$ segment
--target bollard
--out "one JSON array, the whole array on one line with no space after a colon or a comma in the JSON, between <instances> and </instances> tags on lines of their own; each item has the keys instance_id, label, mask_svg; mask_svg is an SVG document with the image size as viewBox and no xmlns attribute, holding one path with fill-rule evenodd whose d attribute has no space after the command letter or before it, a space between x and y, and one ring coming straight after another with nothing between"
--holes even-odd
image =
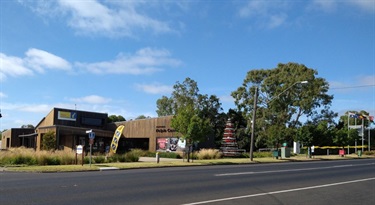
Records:
<instances>
[{"instance_id":1,"label":"bollard","mask_svg":"<svg viewBox=\"0 0 375 205\"><path fill-rule=\"evenodd\" d=\"M156 154L156 161L158 164L160 160L159 153L158 151Z\"/></svg>"}]
</instances>

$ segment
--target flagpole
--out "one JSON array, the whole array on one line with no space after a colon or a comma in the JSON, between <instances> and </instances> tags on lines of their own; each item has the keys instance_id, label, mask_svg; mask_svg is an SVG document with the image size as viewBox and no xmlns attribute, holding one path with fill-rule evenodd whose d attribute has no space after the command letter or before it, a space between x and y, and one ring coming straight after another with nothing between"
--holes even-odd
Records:
<instances>
[{"instance_id":1,"label":"flagpole","mask_svg":"<svg viewBox=\"0 0 375 205\"><path fill-rule=\"evenodd\" d=\"M362 154L364 151L364 120L362 117Z\"/></svg>"},{"instance_id":2,"label":"flagpole","mask_svg":"<svg viewBox=\"0 0 375 205\"><path fill-rule=\"evenodd\" d=\"M348 132L347 136L349 140L349 126L350 116L350 112L348 112L348 131L347 134ZM346 154L349 154L349 148L348 149L348 153ZM349 147L349 145L347 146Z\"/></svg>"}]
</instances>

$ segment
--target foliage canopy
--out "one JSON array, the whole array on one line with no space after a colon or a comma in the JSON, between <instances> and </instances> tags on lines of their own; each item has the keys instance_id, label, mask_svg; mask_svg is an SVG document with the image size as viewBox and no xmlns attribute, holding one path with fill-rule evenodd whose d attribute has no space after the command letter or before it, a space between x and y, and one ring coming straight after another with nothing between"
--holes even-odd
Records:
<instances>
[{"instance_id":1,"label":"foliage canopy","mask_svg":"<svg viewBox=\"0 0 375 205\"><path fill-rule=\"evenodd\" d=\"M242 112L247 120L251 119L256 88L259 87L258 110L256 117L256 125L255 129L257 134L256 139L258 146L263 142L270 146L277 146L284 141L290 142L295 138L297 130L302 124L299 119L303 116L313 118L316 120L329 117L331 121L337 114L329 110L333 96L327 94L329 85L325 79L317 77L317 71L302 64L292 63L283 64L279 63L276 68L270 69L255 69L248 72L241 86L231 94L234 99L238 110ZM249 120L246 126L251 127L251 121ZM302 81L308 81L308 84L301 84Z\"/></svg>"}]
</instances>

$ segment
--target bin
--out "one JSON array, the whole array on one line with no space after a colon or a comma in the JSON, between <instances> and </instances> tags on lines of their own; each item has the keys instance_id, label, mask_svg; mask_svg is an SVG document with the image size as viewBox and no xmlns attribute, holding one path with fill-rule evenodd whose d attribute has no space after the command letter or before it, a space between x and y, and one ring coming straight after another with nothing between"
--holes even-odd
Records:
<instances>
[{"instance_id":1,"label":"bin","mask_svg":"<svg viewBox=\"0 0 375 205\"><path fill-rule=\"evenodd\" d=\"M281 158L290 158L290 148L286 147L282 147L281 150Z\"/></svg>"},{"instance_id":2,"label":"bin","mask_svg":"<svg viewBox=\"0 0 375 205\"><path fill-rule=\"evenodd\" d=\"M273 153L273 158L274 156L277 160L278 158L280 155L280 154L278 150L275 150L271 153Z\"/></svg>"},{"instance_id":3,"label":"bin","mask_svg":"<svg viewBox=\"0 0 375 205\"><path fill-rule=\"evenodd\" d=\"M360 150L359 149L357 155L358 153L358 157L361 157L362 155L362 151Z\"/></svg>"},{"instance_id":4,"label":"bin","mask_svg":"<svg viewBox=\"0 0 375 205\"><path fill-rule=\"evenodd\" d=\"M345 155L345 151L346 150L342 149L340 150L339 151L339 155L343 157Z\"/></svg>"}]
</instances>

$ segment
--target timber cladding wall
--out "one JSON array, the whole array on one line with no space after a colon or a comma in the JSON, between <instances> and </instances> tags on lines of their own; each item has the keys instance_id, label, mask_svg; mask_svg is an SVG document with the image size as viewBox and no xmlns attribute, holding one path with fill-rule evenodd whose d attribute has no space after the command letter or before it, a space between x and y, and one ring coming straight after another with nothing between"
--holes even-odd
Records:
<instances>
[{"instance_id":1,"label":"timber cladding wall","mask_svg":"<svg viewBox=\"0 0 375 205\"><path fill-rule=\"evenodd\" d=\"M116 123L117 126L124 125L123 136L126 138L149 138L149 151L156 151L156 144L157 138L162 137L168 138L169 137L180 137L181 135L177 132L175 132L171 126L171 120L174 117L172 116L161 117L148 119L143 119L128 121L120 122Z\"/></svg>"},{"instance_id":2,"label":"timber cladding wall","mask_svg":"<svg viewBox=\"0 0 375 205\"><path fill-rule=\"evenodd\" d=\"M168 137L175 137L180 136L180 134L174 131L171 127L171 120L174 116L166 116L164 117L155 118L147 119L143 119L137 120L127 121L116 123L117 126L122 125L124 125L123 135L127 138L145 138Z\"/></svg>"}]
</instances>

